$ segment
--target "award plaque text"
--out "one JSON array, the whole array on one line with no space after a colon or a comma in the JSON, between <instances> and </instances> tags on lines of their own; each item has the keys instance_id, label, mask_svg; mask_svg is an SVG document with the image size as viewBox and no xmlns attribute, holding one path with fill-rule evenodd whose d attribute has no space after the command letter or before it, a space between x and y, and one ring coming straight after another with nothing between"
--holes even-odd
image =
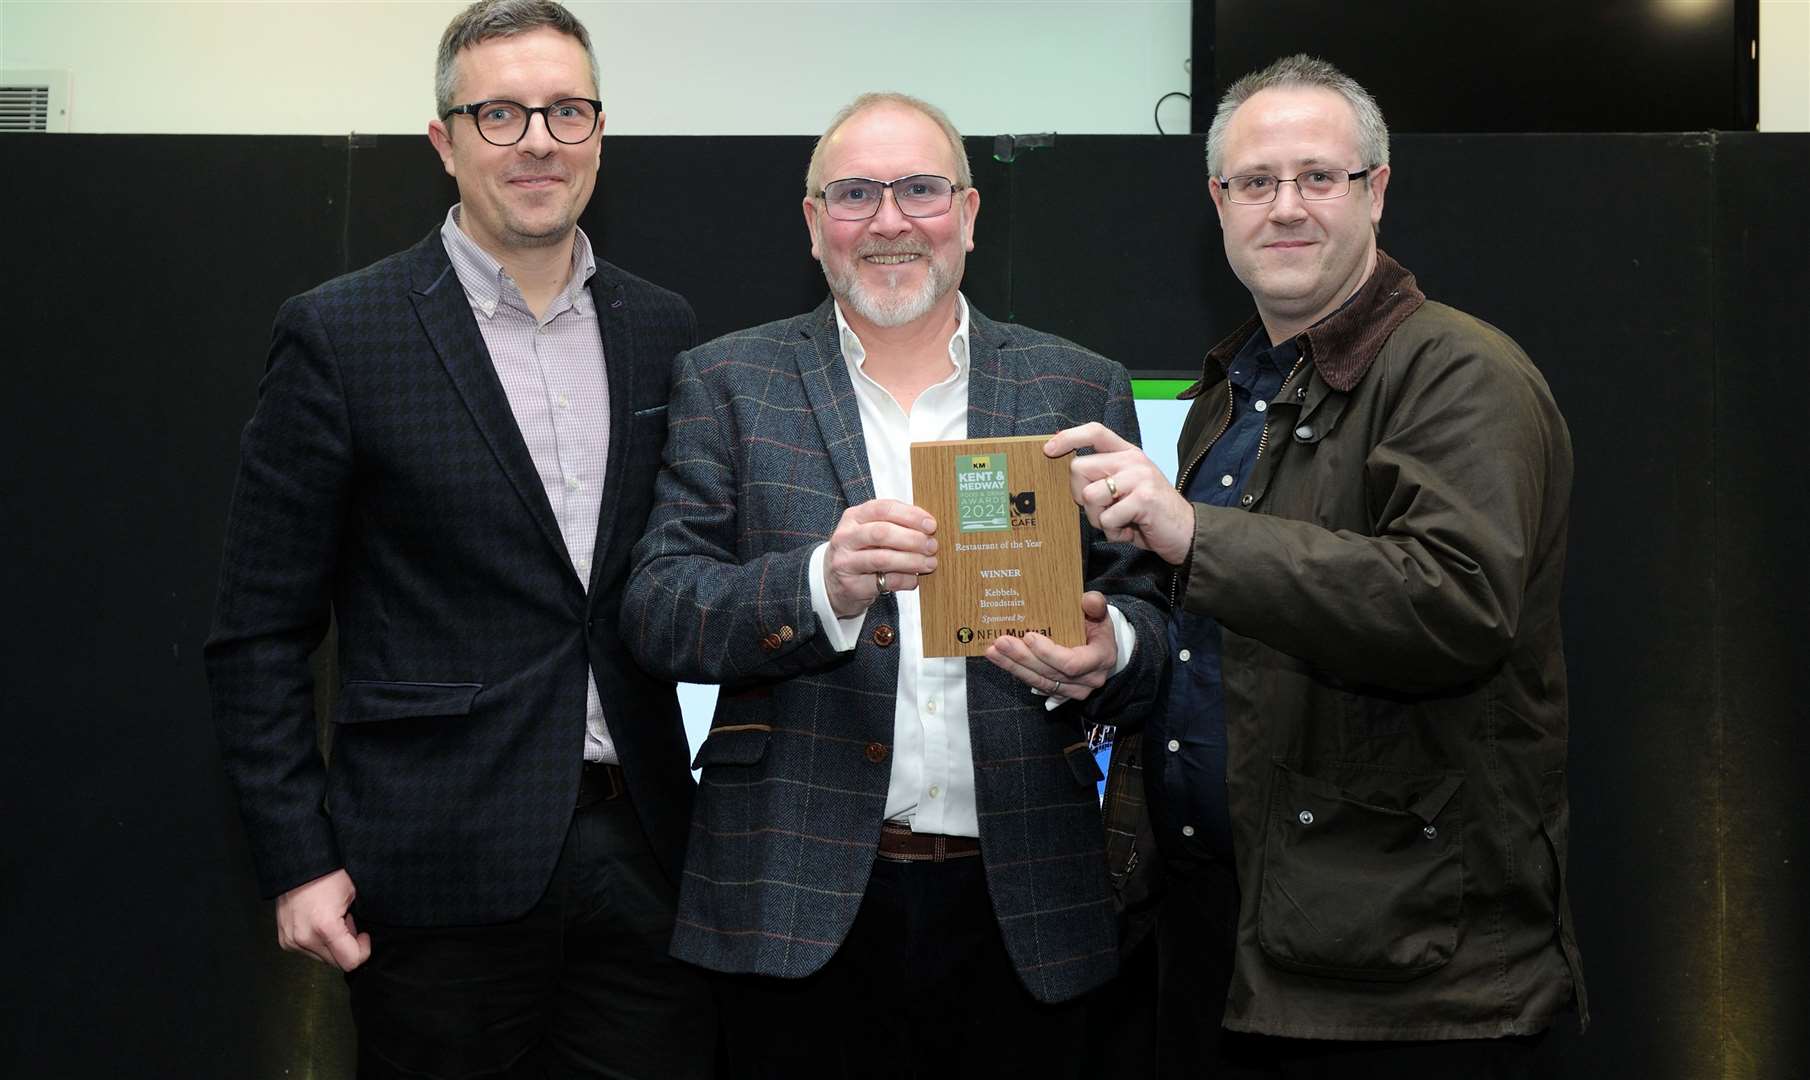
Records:
<instances>
[{"instance_id":1,"label":"award plaque text","mask_svg":"<svg viewBox=\"0 0 1810 1080\"><path fill-rule=\"evenodd\" d=\"M1084 583L1078 510L1069 493L1069 458L1050 459L1042 453L1049 436L1025 436L911 444L913 502L936 517L938 570L919 579L923 648L925 657L979 656L998 637L1037 631L1066 647L1085 643L1081 599Z\"/></svg>"}]
</instances>

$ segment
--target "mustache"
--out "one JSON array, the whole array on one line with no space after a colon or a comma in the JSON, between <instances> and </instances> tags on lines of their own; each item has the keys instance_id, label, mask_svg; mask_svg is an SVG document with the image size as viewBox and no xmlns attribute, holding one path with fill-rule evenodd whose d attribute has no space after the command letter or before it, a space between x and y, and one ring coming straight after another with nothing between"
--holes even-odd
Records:
<instances>
[{"instance_id":1,"label":"mustache","mask_svg":"<svg viewBox=\"0 0 1810 1080\"><path fill-rule=\"evenodd\" d=\"M878 255L900 255L911 254L929 257L931 253L930 247L925 242L914 240L893 241L871 240L861 244L854 253L858 259Z\"/></svg>"}]
</instances>

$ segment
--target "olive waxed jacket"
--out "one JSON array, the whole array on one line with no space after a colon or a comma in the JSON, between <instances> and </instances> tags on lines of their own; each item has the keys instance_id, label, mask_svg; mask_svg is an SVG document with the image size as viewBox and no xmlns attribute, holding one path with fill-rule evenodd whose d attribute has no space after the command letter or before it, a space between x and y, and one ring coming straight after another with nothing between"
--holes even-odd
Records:
<instances>
[{"instance_id":1,"label":"olive waxed jacket","mask_svg":"<svg viewBox=\"0 0 1810 1080\"><path fill-rule=\"evenodd\" d=\"M1173 601L1220 621L1229 751L1228 790L1241 894L1236 963L1224 1023L1231 1029L1297 1037L1349 1039L1470 1039L1539 1031L1569 1002L1588 1020L1565 883L1567 703L1558 611L1573 468L1567 428L1540 373L1510 338L1481 321L1425 299L1408 272L1380 252L1377 269L1349 305L1302 335L1302 363L1271 404L1267 437L1236 510L1197 505L1193 553L1174 578ZM1223 366L1257 327L1255 318L1211 350L1180 438L1180 487L1231 416Z\"/></svg>"}]
</instances>

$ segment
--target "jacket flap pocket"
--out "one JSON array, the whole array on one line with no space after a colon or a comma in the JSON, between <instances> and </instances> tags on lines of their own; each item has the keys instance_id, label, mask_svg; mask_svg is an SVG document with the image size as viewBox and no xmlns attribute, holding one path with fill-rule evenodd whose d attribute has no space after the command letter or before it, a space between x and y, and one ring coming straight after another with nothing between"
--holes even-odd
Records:
<instances>
[{"instance_id":1,"label":"jacket flap pocket","mask_svg":"<svg viewBox=\"0 0 1810 1080\"><path fill-rule=\"evenodd\" d=\"M1282 968L1321 976L1386 981L1411 979L1445 965L1455 953L1464 892L1462 800L1454 797L1463 785L1463 775L1418 774L1345 763L1323 763L1309 777L1277 761L1272 775L1257 903L1258 942L1269 961Z\"/></svg>"},{"instance_id":2,"label":"jacket flap pocket","mask_svg":"<svg viewBox=\"0 0 1810 1080\"><path fill-rule=\"evenodd\" d=\"M484 688L478 683L440 683L355 680L344 683L334 717L335 723L346 724L413 718L469 715L475 696Z\"/></svg>"},{"instance_id":3,"label":"jacket flap pocket","mask_svg":"<svg viewBox=\"0 0 1810 1080\"><path fill-rule=\"evenodd\" d=\"M1431 824L1437 819L1447 803L1463 784L1463 775L1447 775L1442 781L1412 803L1408 810L1426 824Z\"/></svg>"},{"instance_id":4,"label":"jacket flap pocket","mask_svg":"<svg viewBox=\"0 0 1810 1080\"><path fill-rule=\"evenodd\" d=\"M690 767L697 769L718 765L752 765L763 757L772 732L772 725L755 723L723 725L711 728L705 740L697 751Z\"/></svg>"}]
</instances>

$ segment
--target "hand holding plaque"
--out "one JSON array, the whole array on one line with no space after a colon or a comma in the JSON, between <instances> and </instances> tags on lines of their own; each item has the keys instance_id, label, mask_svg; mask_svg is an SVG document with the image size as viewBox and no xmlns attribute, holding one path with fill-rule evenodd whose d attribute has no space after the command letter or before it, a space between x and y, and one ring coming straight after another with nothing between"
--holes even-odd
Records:
<instances>
[{"instance_id":1,"label":"hand holding plaque","mask_svg":"<svg viewBox=\"0 0 1810 1080\"><path fill-rule=\"evenodd\" d=\"M913 501L938 520L937 570L919 581L923 652L926 657L979 656L999 638L1037 632L1064 646L1080 646L1085 640L1081 598L1083 582L1079 514L1070 497L1068 460L1044 455L1045 435L912 444Z\"/></svg>"}]
</instances>

